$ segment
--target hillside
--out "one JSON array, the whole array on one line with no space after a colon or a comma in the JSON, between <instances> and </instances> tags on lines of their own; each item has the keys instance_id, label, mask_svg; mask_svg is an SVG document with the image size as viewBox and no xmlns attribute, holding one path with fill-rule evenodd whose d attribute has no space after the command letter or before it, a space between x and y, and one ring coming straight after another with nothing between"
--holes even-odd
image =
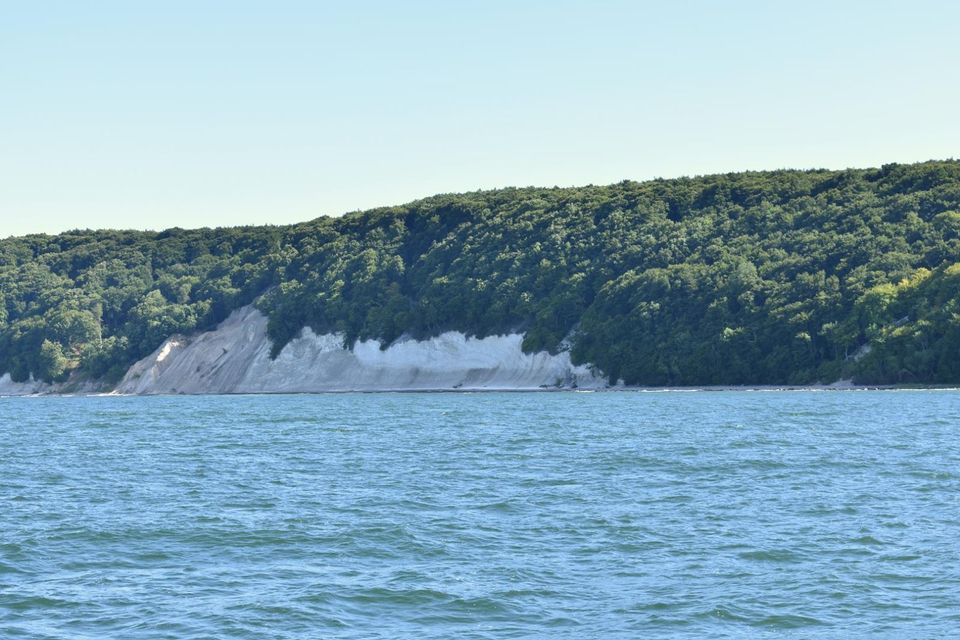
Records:
<instances>
[{"instance_id":1,"label":"hillside","mask_svg":"<svg viewBox=\"0 0 960 640\"><path fill-rule=\"evenodd\" d=\"M848 377L864 383L960 383L960 161L941 161L864 170L755 172L574 188L523 188L437 196L404 205L286 226L163 231L74 231L55 236L38 235L0 240L0 370L16 380L96 379L116 383L133 363L154 351L168 336L213 328L237 309L253 303L268 316L274 356L306 326L318 334L341 333L348 347L358 340L379 339L385 348L398 337L429 338L451 330L478 337L523 332L523 351L555 351L569 343L574 363L592 363L612 380L645 385L762 384L825 382Z\"/></svg>"}]
</instances>

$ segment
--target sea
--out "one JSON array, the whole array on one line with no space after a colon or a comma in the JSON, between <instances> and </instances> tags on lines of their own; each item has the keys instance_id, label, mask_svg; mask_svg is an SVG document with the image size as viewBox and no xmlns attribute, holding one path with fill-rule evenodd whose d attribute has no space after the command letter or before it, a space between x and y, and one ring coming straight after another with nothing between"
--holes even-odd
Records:
<instances>
[{"instance_id":1,"label":"sea","mask_svg":"<svg viewBox=\"0 0 960 640\"><path fill-rule=\"evenodd\" d=\"M960 392L956 391L775 391L323 394L315 395L0 398L0 639L68 639L559 638L960 638Z\"/></svg>"}]
</instances>

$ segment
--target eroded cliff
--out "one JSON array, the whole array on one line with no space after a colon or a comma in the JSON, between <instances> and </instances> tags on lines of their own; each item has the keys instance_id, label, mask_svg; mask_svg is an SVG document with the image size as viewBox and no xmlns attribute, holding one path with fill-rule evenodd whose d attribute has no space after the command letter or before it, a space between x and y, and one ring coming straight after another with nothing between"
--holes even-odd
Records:
<instances>
[{"instance_id":1,"label":"eroded cliff","mask_svg":"<svg viewBox=\"0 0 960 640\"><path fill-rule=\"evenodd\" d=\"M152 354L132 366L115 391L126 394L280 393L294 392L414 390L499 390L557 388L602 388L607 381L589 366L572 364L568 353L522 353L522 333L478 338L451 331L427 340L401 340L383 349L378 341L358 341L349 349L344 348L341 334L317 335L307 327L272 360L265 316L251 305L236 311L214 330L190 337L172 336Z\"/></svg>"}]
</instances>

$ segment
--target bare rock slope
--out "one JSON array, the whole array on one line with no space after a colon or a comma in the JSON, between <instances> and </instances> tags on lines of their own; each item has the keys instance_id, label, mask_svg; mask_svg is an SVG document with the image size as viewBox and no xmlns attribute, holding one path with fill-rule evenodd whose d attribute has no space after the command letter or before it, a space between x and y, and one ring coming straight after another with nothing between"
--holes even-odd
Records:
<instances>
[{"instance_id":1,"label":"bare rock slope","mask_svg":"<svg viewBox=\"0 0 960 640\"><path fill-rule=\"evenodd\" d=\"M154 353L133 365L115 391L127 394L278 393L289 392L416 390L473 390L561 388L602 388L607 381L589 366L572 364L568 353L522 353L522 333L482 338L468 337L458 332L448 332L427 340L400 340L383 349L378 341L356 341L349 350L343 347L343 336L336 334L317 335L307 327L272 360L269 356L271 344L267 334L267 318L251 305L236 311L214 330L190 337L172 336Z\"/></svg>"}]
</instances>

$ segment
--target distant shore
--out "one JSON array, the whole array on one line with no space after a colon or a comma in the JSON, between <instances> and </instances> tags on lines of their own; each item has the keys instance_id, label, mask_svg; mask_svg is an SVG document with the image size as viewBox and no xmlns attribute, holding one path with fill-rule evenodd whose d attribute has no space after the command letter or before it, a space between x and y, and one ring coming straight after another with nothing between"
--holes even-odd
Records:
<instances>
[{"instance_id":1,"label":"distant shore","mask_svg":"<svg viewBox=\"0 0 960 640\"><path fill-rule=\"evenodd\" d=\"M212 396L244 396L259 395L268 396L293 395L391 394L465 394L488 393L686 393L709 392L827 392L850 391L960 391L960 385L830 385L814 384L810 385L713 385L691 386L617 386L606 388L579 389L573 388L505 388L415 389L411 388L381 389L346 389L307 391L195 393L156 393L140 394L109 391L74 391L22 393L0 393L0 398L9 397L114 397L118 398L137 397Z\"/></svg>"}]
</instances>

